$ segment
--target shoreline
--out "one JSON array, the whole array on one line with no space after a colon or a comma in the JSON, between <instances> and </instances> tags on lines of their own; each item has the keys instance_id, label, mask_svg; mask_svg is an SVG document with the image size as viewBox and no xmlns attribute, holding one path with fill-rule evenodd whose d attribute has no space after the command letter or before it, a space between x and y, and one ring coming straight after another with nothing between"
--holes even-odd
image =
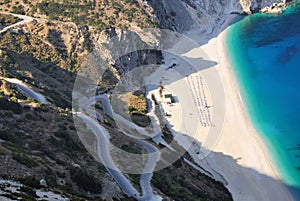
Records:
<instances>
[{"instance_id":1,"label":"shoreline","mask_svg":"<svg viewBox=\"0 0 300 201\"><path fill-rule=\"evenodd\" d=\"M230 79L232 84L235 92L238 97L236 100L243 117L244 118L247 125L245 125L251 129L251 133L255 139L256 141L262 149L264 153L264 157L267 159L271 169L276 179L280 180L280 174L275 165L272 158L271 154L268 150L267 146L260 134L255 127L249 115L248 109L243 99L241 94L241 90L236 76L228 58L229 57L227 53L226 46L226 40L227 30L224 30L217 39L219 44L221 48L221 64L226 65L223 67L228 68L227 75L229 79ZM217 71L221 74L221 68Z\"/></svg>"},{"instance_id":2,"label":"shoreline","mask_svg":"<svg viewBox=\"0 0 300 201\"><path fill-rule=\"evenodd\" d=\"M225 38L229 25L236 20L237 15L226 15L222 24L214 25L216 27L212 33L200 34L194 30L185 34L197 43L190 45L186 39L179 40L168 52L183 58L178 60L167 54L163 55L167 66L176 61L176 69L166 70L162 67L150 76L148 80L162 85L177 98L175 105L171 107L166 104L162 103L162 108L169 114L168 121L175 140L188 151L195 163L208 172L212 177L226 186L232 195L233 199L245 201L262 200L283 201L294 200L292 194L281 180L279 173L263 139L254 127L240 93L238 82L226 54ZM204 126L201 117L208 115L204 110L212 112L212 124ZM190 137L194 138L200 143L193 145ZM199 78L203 84L199 85L195 84Z\"/></svg>"},{"instance_id":3,"label":"shoreline","mask_svg":"<svg viewBox=\"0 0 300 201\"><path fill-rule=\"evenodd\" d=\"M210 165L222 175L223 175L228 182L228 188L235 200L255 199L266 200L293 200L292 196L285 185L280 180L280 173L276 168L270 153L263 139L255 128L251 120L245 104L241 96L237 78L233 71L226 53L226 37L228 25L236 18L228 18L224 24L225 28L218 36L212 39L206 44L201 46L212 60L219 63L215 68L221 80L225 93L225 119L221 138L213 151L217 151L230 156L237 160L237 164L250 170L242 173L238 170L238 175L229 168L220 167L218 161L219 157L212 153L207 160ZM241 176L247 179L243 184ZM248 183L252 184L250 187Z\"/></svg>"}]
</instances>

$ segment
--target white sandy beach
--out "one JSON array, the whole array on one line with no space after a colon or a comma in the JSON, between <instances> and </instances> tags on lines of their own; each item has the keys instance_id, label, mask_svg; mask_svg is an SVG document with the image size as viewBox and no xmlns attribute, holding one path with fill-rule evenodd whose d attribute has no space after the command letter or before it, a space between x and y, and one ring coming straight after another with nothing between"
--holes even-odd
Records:
<instances>
[{"instance_id":1,"label":"white sandy beach","mask_svg":"<svg viewBox=\"0 0 300 201\"><path fill-rule=\"evenodd\" d=\"M226 30L200 47L191 50L181 55L195 67L197 68L197 60L194 59L200 57L206 60L216 62L215 66L204 69L199 69L199 74L203 79L206 86L204 90L207 98L208 104L214 107L210 109L215 127L204 127L200 125L197 112L193 106L192 93L187 90L187 80L194 76L192 73L186 76L175 78L176 81L168 81L168 78L173 79L178 75L172 70L161 70L154 74L153 79L163 75L164 80L163 86L174 93L178 99L181 109L180 113L172 112L177 106L173 109L166 109L170 106L164 105L165 109L173 115L168 120L174 131L190 135L195 138L205 147L204 155L210 154L204 159L195 161L208 170L214 175L216 179L226 184L232 195L234 200L243 201L282 201L293 200L287 188L280 182L280 178L264 143L252 124L249 117L245 106L239 92L239 87L233 71L227 59L225 49ZM190 151L194 158L200 158L196 152ZM177 67L185 66L184 62L178 61ZM166 62L173 63L172 58L166 58ZM194 39L200 43L203 38L198 37ZM228 17L227 23L229 23L232 17ZM185 139L179 139L183 145ZM191 35L196 36L195 32Z\"/></svg>"},{"instance_id":2,"label":"white sandy beach","mask_svg":"<svg viewBox=\"0 0 300 201\"><path fill-rule=\"evenodd\" d=\"M257 200L292 200L292 197L283 184L279 182L280 178L267 149L264 143L252 124L243 101L240 94L236 78L227 58L225 48L225 41L226 29L218 37L211 40L206 44L201 47L208 55L211 60L218 62L215 73L219 74L225 93L225 119L221 136L212 153L207 159L216 171L222 175L228 183L228 187L233 196L234 200L250 201ZM220 152L224 155L229 156L236 160L237 165L232 163L232 159L223 156L219 154L215 154L215 152Z\"/></svg>"},{"instance_id":3,"label":"white sandy beach","mask_svg":"<svg viewBox=\"0 0 300 201\"><path fill-rule=\"evenodd\" d=\"M216 152L221 152L225 155L228 155L235 159L238 165L246 168L240 168L236 165L226 164L226 158L219 157L218 154L213 154L208 157L208 161L215 164L214 168L227 180L229 188L235 200L292 200L292 197L283 184L279 182L280 178L267 149L264 143L252 124L243 101L240 94L236 78L227 58L225 48L225 41L226 29L218 37L213 39L207 44L202 47L208 54L210 58L219 63L216 68L221 80L225 93L225 119L220 140L217 144L213 151Z\"/></svg>"}]
</instances>

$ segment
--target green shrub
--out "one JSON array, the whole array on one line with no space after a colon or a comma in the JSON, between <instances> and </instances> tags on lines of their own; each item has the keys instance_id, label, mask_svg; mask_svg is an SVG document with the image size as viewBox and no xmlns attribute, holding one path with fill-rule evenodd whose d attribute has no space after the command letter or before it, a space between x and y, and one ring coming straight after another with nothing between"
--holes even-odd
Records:
<instances>
[{"instance_id":1,"label":"green shrub","mask_svg":"<svg viewBox=\"0 0 300 201\"><path fill-rule=\"evenodd\" d=\"M171 16L175 17L176 16L176 12L172 11L171 10L171 14L170 12Z\"/></svg>"},{"instance_id":2,"label":"green shrub","mask_svg":"<svg viewBox=\"0 0 300 201\"><path fill-rule=\"evenodd\" d=\"M0 155L5 155L5 152L4 151L0 149Z\"/></svg>"},{"instance_id":3,"label":"green shrub","mask_svg":"<svg viewBox=\"0 0 300 201\"><path fill-rule=\"evenodd\" d=\"M102 189L102 187L101 183L97 181L94 177L90 175L85 171L79 168L72 167L70 170L71 179L75 182L78 187L86 191L93 193L101 193Z\"/></svg>"},{"instance_id":4,"label":"green shrub","mask_svg":"<svg viewBox=\"0 0 300 201\"><path fill-rule=\"evenodd\" d=\"M20 189L20 191L26 194L26 195L32 197L30 198L34 198L37 197L36 193L31 187L25 186L21 186Z\"/></svg>"},{"instance_id":5,"label":"green shrub","mask_svg":"<svg viewBox=\"0 0 300 201\"><path fill-rule=\"evenodd\" d=\"M34 115L30 113L26 113L25 116L26 119L30 120L34 120L35 119Z\"/></svg>"},{"instance_id":6,"label":"green shrub","mask_svg":"<svg viewBox=\"0 0 300 201\"><path fill-rule=\"evenodd\" d=\"M26 178L22 178L18 180L23 184L32 188L36 188L36 189L40 188L40 184L39 180L35 179L37 178L31 177L24 177Z\"/></svg>"},{"instance_id":7,"label":"green shrub","mask_svg":"<svg viewBox=\"0 0 300 201\"><path fill-rule=\"evenodd\" d=\"M25 155L18 153L13 153L13 154L12 158L21 164L22 164L29 168L36 167L39 165L32 159Z\"/></svg>"},{"instance_id":8,"label":"green shrub","mask_svg":"<svg viewBox=\"0 0 300 201\"><path fill-rule=\"evenodd\" d=\"M24 7L25 6L20 5L18 6L13 6L12 12L16 14L19 14L24 15L25 14Z\"/></svg>"},{"instance_id":9,"label":"green shrub","mask_svg":"<svg viewBox=\"0 0 300 201\"><path fill-rule=\"evenodd\" d=\"M22 112L22 107L19 103L10 101L5 98L6 97L1 97L0 100L0 110L4 110L11 111L16 114L21 114Z\"/></svg>"},{"instance_id":10,"label":"green shrub","mask_svg":"<svg viewBox=\"0 0 300 201\"><path fill-rule=\"evenodd\" d=\"M16 140L14 136L15 135L13 135L6 130L0 130L0 139L7 141L15 142L14 141Z\"/></svg>"},{"instance_id":11,"label":"green shrub","mask_svg":"<svg viewBox=\"0 0 300 201\"><path fill-rule=\"evenodd\" d=\"M130 115L132 121L136 124L141 127L146 127L150 125L151 124L151 120L148 115L142 114L138 112L132 112Z\"/></svg>"}]
</instances>

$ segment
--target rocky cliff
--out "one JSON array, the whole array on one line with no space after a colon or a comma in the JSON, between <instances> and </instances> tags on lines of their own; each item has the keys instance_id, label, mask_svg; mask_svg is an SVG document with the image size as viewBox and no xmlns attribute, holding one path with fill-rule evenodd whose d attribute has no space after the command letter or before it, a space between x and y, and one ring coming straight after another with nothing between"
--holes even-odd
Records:
<instances>
[{"instance_id":1,"label":"rocky cliff","mask_svg":"<svg viewBox=\"0 0 300 201\"><path fill-rule=\"evenodd\" d=\"M200 28L206 30L218 23L224 16L237 13L238 14L250 14L256 12L265 7L277 3L281 2L281 0L218 0L214 1L206 0L201 1L199 0L180 0L176 1L172 0L164 0L160 1L148 0L148 2L153 8L158 19L160 27L163 28L176 30L181 32L190 30L196 28Z\"/></svg>"}]
</instances>

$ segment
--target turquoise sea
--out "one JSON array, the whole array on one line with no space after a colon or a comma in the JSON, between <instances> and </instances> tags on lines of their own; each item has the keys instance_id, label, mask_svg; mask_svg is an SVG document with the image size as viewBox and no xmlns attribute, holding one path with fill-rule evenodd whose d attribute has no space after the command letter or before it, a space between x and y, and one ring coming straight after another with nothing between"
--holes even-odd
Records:
<instances>
[{"instance_id":1,"label":"turquoise sea","mask_svg":"<svg viewBox=\"0 0 300 201\"><path fill-rule=\"evenodd\" d=\"M230 61L239 83L242 97L245 102L248 112L255 127L261 136L268 148L276 166L281 175L282 180L290 189L295 196L296 200L300 200L300 6L289 7L282 15L256 14L244 17L231 25L228 30L226 38L226 46Z\"/></svg>"}]
</instances>

